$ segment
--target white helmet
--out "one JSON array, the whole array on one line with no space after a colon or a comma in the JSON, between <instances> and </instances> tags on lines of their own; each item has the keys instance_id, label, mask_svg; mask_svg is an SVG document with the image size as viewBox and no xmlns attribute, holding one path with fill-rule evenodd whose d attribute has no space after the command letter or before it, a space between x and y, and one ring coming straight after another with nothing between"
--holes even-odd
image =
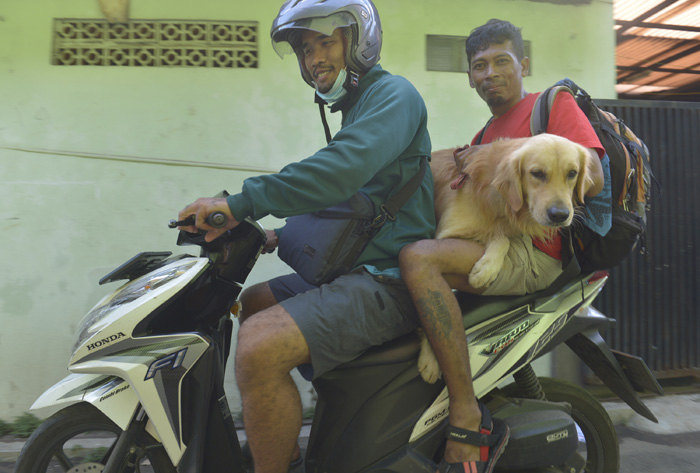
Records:
<instances>
[{"instance_id":1,"label":"white helmet","mask_svg":"<svg viewBox=\"0 0 700 473\"><path fill-rule=\"evenodd\" d=\"M376 8L370 0L287 0L281 7L278 15L273 22L271 30L272 46L280 57L290 53L296 53L304 80L313 87L313 81L303 63L303 54L300 50L300 29L316 31L330 37L337 28L348 26L351 33L345 59L346 64L350 71L360 74L366 72L378 62L382 43L381 23Z\"/></svg>"}]
</instances>

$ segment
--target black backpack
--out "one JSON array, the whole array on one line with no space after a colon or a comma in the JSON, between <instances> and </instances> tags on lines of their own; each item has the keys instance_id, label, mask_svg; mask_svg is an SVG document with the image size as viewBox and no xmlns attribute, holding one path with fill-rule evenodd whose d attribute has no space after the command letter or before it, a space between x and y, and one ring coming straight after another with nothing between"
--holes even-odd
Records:
<instances>
[{"instance_id":1,"label":"black backpack","mask_svg":"<svg viewBox=\"0 0 700 473\"><path fill-rule=\"evenodd\" d=\"M646 214L649 204L652 180L658 183L652 174L647 146L618 118L611 113L598 108L589 95L568 78L557 83L540 94L533 108L530 125L533 136L546 131L551 108L558 92L566 92L572 94L580 108L588 118L610 160L610 169L612 189L612 227L606 235L601 236L581 223L572 228L574 253L582 270L589 271L608 269L619 264L638 246L641 254L645 252Z\"/></svg>"}]
</instances>

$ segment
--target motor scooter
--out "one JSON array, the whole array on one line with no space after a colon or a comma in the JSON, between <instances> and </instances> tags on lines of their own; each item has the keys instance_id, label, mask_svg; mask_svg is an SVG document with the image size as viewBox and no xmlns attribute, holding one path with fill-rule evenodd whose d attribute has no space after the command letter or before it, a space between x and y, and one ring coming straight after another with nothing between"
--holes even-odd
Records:
<instances>
[{"instance_id":1,"label":"motor scooter","mask_svg":"<svg viewBox=\"0 0 700 473\"><path fill-rule=\"evenodd\" d=\"M16 463L16 473L67 472L245 473L247 469L224 389L224 374L230 348L237 298L267 239L261 225L248 219L213 242L205 243L203 235L180 232L177 244L199 246L199 256L154 252L140 253L100 280L100 284L127 281L96 304L80 322L68 367L71 374L45 391L31 408L61 408L30 436ZM614 427L603 406L583 388L563 380L537 377L530 363L565 342L612 391L645 418L656 420L637 395L638 390L663 391L642 359L610 349L599 333L614 322L590 306L608 279L607 273L580 274L556 289L519 297L491 297L457 294L464 314L475 391L492 413L510 426L511 438L496 467L497 471L556 473L616 473L619 469L619 448ZM375 348L313 381L318 397L304 460L306 473L434 473L444 451L446 426L449 420L449 400L444 382L424 383L416 366L419 350L418 337L412 333Z\"/></svg>"}]
</instances>

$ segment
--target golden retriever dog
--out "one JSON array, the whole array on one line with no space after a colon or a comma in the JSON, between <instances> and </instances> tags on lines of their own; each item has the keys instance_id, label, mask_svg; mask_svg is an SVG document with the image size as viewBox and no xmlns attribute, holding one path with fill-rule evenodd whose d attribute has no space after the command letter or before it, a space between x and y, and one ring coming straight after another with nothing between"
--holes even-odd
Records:
<instances>
[{"instance_id":1,"label":"golden retriever dog","mask_svg":"<svg viewBox=\"0 0 700 473\"><path fill-rule=\"evenodd\" d=\"M533 137L499 140L489 144L469 147L465 149L447 149L433 152L431 166L434 178L437 239L456 238L476 240L484 245L485 251L469 274L469 284L475 288L486 288L497 278L510 245L510 237L523 234L536 238L552 237L557 229L571 224L576 206L582 203L585 194L593 184L589 169L591 156L586 148L565 138L549 134L541 134ZM424 379L434 383L441 374L426 337L422 334L419 368Z\"/></svg>"},{"instance_id":2,"label":"golden retriever dog","mask_svg":"<svg viewBox=\"0 0 700 473\"><path fill-rule=\"evenodd\" d=\"M437 239L454 238L473 239L485 245L485 254L475 265L469 276L470 284L476 288L487 287L497 276L509 247L509 237L525 233L534 238L552 237L557 228L571 225L575 205L582 203L584 195L593 183L589 176L589 153L584 147L560 136L543 134L532 137L497 141L487 145L472 146L463 150L440 150L432 154L431 168L434 178Z\"/></svg>"}]
</instances>

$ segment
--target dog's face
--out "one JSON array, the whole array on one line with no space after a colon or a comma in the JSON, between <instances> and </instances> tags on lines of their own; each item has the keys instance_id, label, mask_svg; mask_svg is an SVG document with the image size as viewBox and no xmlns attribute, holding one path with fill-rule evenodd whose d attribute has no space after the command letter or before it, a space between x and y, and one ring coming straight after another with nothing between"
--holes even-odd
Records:
<instances>
[{"instance_id":1,"label":"dog's face","mask_svg":"<svg viewBox=\"0 0 700 473\"><path fill-rule=\"evenodd\" d=\"M586 148L562 137L546 134L542 134L525 140L521 146L511 152L509 158L500 163L503 168L498 170L495 184L512 209L516 214L525 204L536 222L543 226L554 227L564 227L571 224L574 214L574 206L583 202L584 195L593 184L589 169L591 156Z\"/></svg>"}]
</instances>

